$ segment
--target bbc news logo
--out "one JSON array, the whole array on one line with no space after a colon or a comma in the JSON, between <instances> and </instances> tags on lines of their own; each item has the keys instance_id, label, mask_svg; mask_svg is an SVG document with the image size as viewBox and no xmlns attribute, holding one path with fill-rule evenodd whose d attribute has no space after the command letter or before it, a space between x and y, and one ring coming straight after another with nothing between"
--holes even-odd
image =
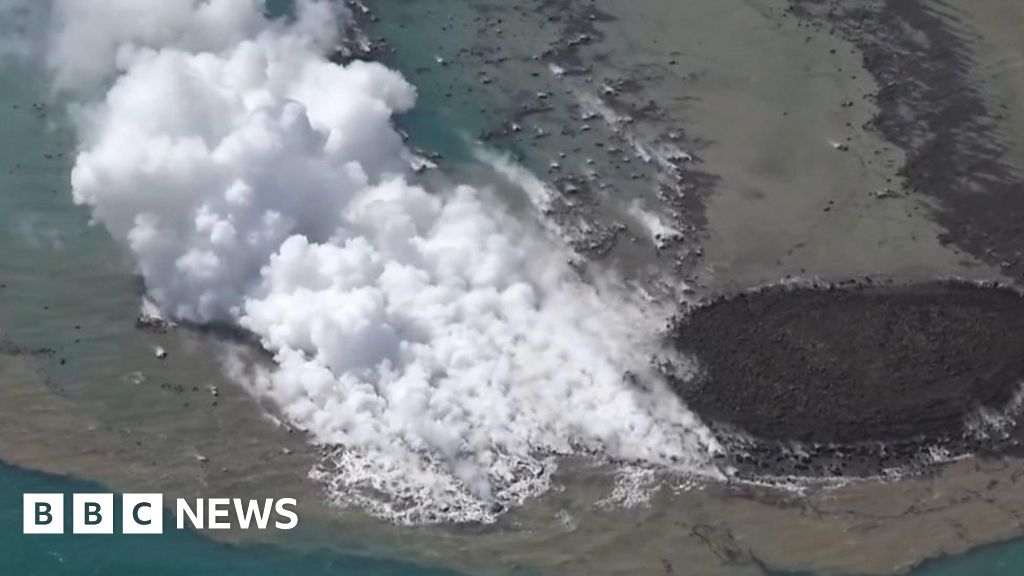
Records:
<instances>
[{"instance_id":1,"label":"bbc news logo","mask_svg":"<svg viewBox=\"0 0 1024 576\"><path fill-rule=\"evenodd\" d=\"M179 498L175 503L175 527L180 530L188 525L198 530L259 529L291 530L298 525L297 502L292 498L252 500L234 498L202 498L191 501ZM115 529L114 494L76 494L71 497L71 530L73 534L113 534ZM121 498L121 534L162 534L164 530L163 494L124 494ZM23 534L65 534L65 495L61 493L43 494L23 494Z\"/></svg>"}]
</instances>

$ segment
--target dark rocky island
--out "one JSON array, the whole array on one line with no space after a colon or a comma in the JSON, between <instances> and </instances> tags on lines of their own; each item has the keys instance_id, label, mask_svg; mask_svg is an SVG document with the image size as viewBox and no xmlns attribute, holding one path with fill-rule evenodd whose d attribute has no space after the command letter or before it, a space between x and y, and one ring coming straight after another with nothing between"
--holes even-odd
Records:
<instances>
[{"instance_id":1,"label":"dark rocky island","mask_svg":"<svg viewBox=\"0 0 1024 576\"><path fill-rule=\"evenodd\" d=\"M717 299L693 309L679 319L672 334L676 347L697 359L698 375L689 382L676 381L675 388L693 410L714 424L734 444L729 452L740 472L774 475L868 475L917 468L962 454L1011 450L1018 445L1014 410L1024 371L1024 299L1018 291L1003 286L948 281L907 285L860 282L825 286L779 285Z\"/></svg>"}]
</instances>

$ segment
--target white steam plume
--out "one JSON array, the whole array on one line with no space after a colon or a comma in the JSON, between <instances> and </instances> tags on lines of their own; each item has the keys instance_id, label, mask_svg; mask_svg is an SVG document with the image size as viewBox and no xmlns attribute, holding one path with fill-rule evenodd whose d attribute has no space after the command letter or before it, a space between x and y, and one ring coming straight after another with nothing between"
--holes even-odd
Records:
<instances>
[{"instance_id":1,"label":"white steam plume","mask_svg":"<svg viewBox=\"0 0 1024 576\"><path fill-rule=\"evenodd\" d=\"M133 251L153 301L166 316L196 322L226 322L253 332L276 360L275 370L248 374L254 389L325 446L337 447L316 473L344 500L400 522L493 519L495 512L542 490L553 468L551 457L575 452L694 471L710 469L706 455L716 447L710 435L648 369L659 321L622 296L581 283L565 263L565 253L488 202L486 192L463 187L432 195L410 180L410 156L390 121L415 103L415 91L399 74L372 63L334 64L322 57L339 22L325 1L300 0L294 23L267 23L258 0L55 0L50 63L58 89L76 98L81 148L72 176L74 197ZM102 98L85 96L108 85Z\"/></svg>"}]
</instances>

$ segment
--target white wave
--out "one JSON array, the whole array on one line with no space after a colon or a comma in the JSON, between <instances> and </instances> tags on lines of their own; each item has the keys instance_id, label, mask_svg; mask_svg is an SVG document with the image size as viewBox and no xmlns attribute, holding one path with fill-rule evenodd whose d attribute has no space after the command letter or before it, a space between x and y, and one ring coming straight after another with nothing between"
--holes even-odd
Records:
<instances>
[{"instance_id":1,"label":"white wave","mask_svg":"<svg viewBox=\"0 0 1024 576\"><path fill-rule=\"evenodd\" d=\"M629 466L624 466L616 472L614 488L609 496L595 503L595 507L606 509L630 509L642 507L649 507L655 492L662 487L655 471L649 467Z\"/></svg>"},{"instance_id":2,"label":"white wave","mask_svg":"<svg viewBox=\"0 0 1024 576\"><path fill-rule=\"evenodd\" d=\"M339 499L400 522L491 520L502 510L546 489L558 455L584 452L600 459L631 461L713 474L708 455L718 444L649 367L665 312L644 307L612 282L599 286L582 284L566 263L566 253L528 223L512 221L484 191L463 186L433 194L411 181L410 154L390 121L415 103L415 90L398 74L376 63L333 64L323 57L338 26L332 5L316 0L298 1L298 18L290 24L265 22L257 0L56 0L50 60L57 88L74 99L82 148L72 173L73 196L132 251L161 317L196 322L225 322L251 331L274 357L276 368L237 370L254 394L273 401L290 424L305 430L326 449L324 461L313 472ZM99 99L87 96L105 83L110 88Z\"/></svg>"},{"instance_id":3,"label":"white wave","mask_svg":"<svg viewBox=\"0 0 1024 576\"><path fill-rule=\"evenodd\" d=\"M502 154L481 146L477 146L474 151L475 158L488 165L504 178L522 190L526 198L536 213L541 216L551 211L555 191L537 176L517 163L506 154Z\"/></svg>"},{"instance_id":4,"label":"white wave","mask_svg":"<svg viewBox=\"0 0 1024 576\"><path fill-rule=\"evenodd\" d=\"M658 213L645 209L641 201L635 199L629 206L628 213L636 219L639 223L643 225L648 232L654 245L660 249L664 249L671 241L682 239L683 234L664 221L664 220Z\"/></svg>"}]
</instances>

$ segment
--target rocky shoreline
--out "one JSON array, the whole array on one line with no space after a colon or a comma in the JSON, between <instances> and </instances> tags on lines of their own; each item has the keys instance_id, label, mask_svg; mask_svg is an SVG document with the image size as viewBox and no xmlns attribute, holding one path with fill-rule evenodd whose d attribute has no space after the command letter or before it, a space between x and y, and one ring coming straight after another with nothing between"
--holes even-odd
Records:
<instances>
[{"instance_id":1,"label":"rocky shoreline","mask_svg":"<svg viewBox=\"0 0 1024 576\"><path fill-rule=\"evenodd\" d=\"M615 59L605 54L603 27L616 24L616 18L598 6L563 0L537 0L521 4L480 2L449 11L441 29L450 33L431 38L434 55L426 59L410 50L401 36L409 34L410 24L402 22L394 7L380 2L350 3L358 25L370 40L367 56L401 70L418 86L423 106L459 116L463 123L476 125L474 143L536 174L543 199L529 198L535 209L580 258L578 262L603 262L654 292L679 281L689 283L702 254L700 243L705 225L704 202L713 191L718 178L705 169L699 151L703 144L690 136L683 125L648 97L645 74L594 64ZM540 30L522 29L520 23L536 18ZM445 170L457 169L451 159L436 157ZM427 18L439 9L424 7ZM663 277L671 277L674 282L658 285ZM425 137L413 129L412 140Z\"/></svg>"}]
</instances>

